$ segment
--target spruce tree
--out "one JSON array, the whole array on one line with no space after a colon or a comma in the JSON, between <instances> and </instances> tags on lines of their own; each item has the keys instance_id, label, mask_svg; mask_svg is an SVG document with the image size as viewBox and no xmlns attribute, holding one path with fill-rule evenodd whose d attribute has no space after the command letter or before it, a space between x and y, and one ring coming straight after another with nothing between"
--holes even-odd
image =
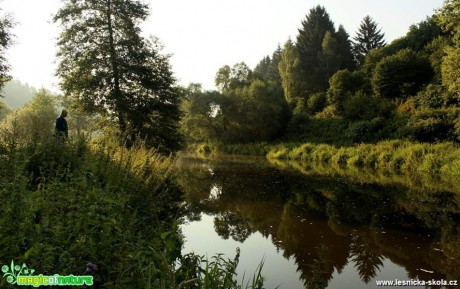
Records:
<instances>
[{"instance_id":1,"label":"spruce tree","mask_svg":"<svg viewBox=\"0 0 460 289\"><path fill-rule=\"evenodd\" d=\"M327 88L328 80L327 72L323 68L323 63L320 56L322 51L323 42L326 32L335 33L334 25L324 7L318 6L310 10L305 20L302 21L302 26L297 37L296 48L297 48L304 81L303 82L304 87L302 88L305 96L309 95Z\"/></svg>"},{"instance_id":2,"label":"spruce tree","mask_svg":"<svg viewBox=\"0 0 460 289\"><path fill-rule=\"evenodd\" d=\"M337 42L337 52L339 55L340 62L339 69L347 69L351 71L355 69L356 65L353 54L352 42L351 41L348 34L345 29L342 25L340 25L335 35Z\"/></svg>"},{"instance_id":3,"label":"spruce tree","mask_svg":"<svg viewBox=\"0 0 460 289\"><path fill-rule=\"evenodd\" d=\"M369 15L363 18L358 31L353 39L353 50L355 57L356 61L360 64L362 64L365 57L369 52L370 50L383 47L386 45L384 38L384 33L381 32L381 28L379 30L377 24Z\"/></svg>"}]
</instances>

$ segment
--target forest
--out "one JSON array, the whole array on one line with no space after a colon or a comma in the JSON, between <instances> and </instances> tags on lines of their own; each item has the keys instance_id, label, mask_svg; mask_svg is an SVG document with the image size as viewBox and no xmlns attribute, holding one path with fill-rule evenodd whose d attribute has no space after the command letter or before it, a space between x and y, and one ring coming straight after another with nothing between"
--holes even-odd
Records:
<instances>
[{"instance_id":1,"label":"forest","mask_svg":"<svg viewBox=\"0 0 460 289\"><path fill-rule=\"evenodd\" d=\"M191 85L183 105L184 115L181 128L188 141L193 143L202 142L229 144L263 142L301 142L326 143L341 146L351 145L355 143L375 143L383 140L404 139L416 142L458 142L460 135L457 52L459 48L456 20L458 9L456 1L451 1L436 13L420 23L412 25L406 35L387 44L383 41L385 35L369 15L364 18L355 37L351 38L343 26L336 27L324 7L318 6L311 9L304 20L295 40L290 39L270 56L265 56L252 71L244 62L222 67L216 74L215 82L220 91L201 91L199 85Z\"/></svg>"},{"instance_id":2,"label":"forest","mask_svg":"<svg viewBox=\"0 0 460 289\"><path fill-rule=\"evenodd\" d=\"M329 164L356 169L365 167L396 174L441 175L449 180L460 176L460 1L448 0L431 16L409 27L406 35L388 44L382 30L370 15L363 18L358 30L351 36L342 25L336 25L324 7L318 5L307 12L295 39L289 39L252 68L243 62L222 66L215 74L216 91L203 90L201 84L178 85L167 55L162 53L159 39L141 37L140 24L149 16L149 6L140 0L73 1L65 0L52 19L61 29L57 42L56 61L61 93L55 94L43 88L36 89L12 79L6 51L12 48L14 17L0 10L0 88L5 101L0 101L0 213L0 255L7 260L16 259L43 271L70 273L76 268L82 272L87 261L98 262L100 271L93 278L107 288L123 288L129 284L137 288L263 288L260 270L246 286L236 284L235 271L239 256L227 261L217 256L213 265L200 270L205 257L192 254L182 256L180 250L183 240L177 228L177 219L182 213L182 193L172 174L174 159L180 151L188 150L205 157L226 154L262 155L273 160L282 159L300 160L310 165ZM62 108L69 110L70 136L62 146L53 137L56 118ZM0 284L8 287L4 277Z\"/></svg>"}]
</instances>

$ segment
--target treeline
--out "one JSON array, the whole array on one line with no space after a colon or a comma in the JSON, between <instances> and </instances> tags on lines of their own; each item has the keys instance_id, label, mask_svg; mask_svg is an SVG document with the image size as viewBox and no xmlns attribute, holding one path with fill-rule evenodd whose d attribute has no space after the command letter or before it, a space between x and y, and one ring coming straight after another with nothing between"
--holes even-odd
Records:
<instances>
[{"instance_id":1,"label":"treeline","mask_svg":"<svg viewBox=\"0 0 460 289\"><path fill-rule=\"evenodd\" d=\"M460 70L458 59L460 48L460 33L457 28L459 1L448 0L435 14L421 22L410 26L406 35L387 44L377 23L369 16L364 17L358 30L352 40L342 24L337 30L325 8L320 6L313 7L306 16L295 40L289 39L283 47L279 46L271 56L265 56L252 71L244 62L221 67L216 74L215 81L218 91L203 91L198 84L189 85L183 107L182 130L189 142L245 143L276 140L322 142L341 145L363 142L375 142L386 139L409 139L426 142L451 141L458 142L460 138L460 99L458 74Z\"/></svg>"},{"instance_id":2,"label":"treeline","mask_svg":"<svg viewBox=\"0 0 460 289\"><path fill-rule=\"evenodd\" d=\"M17 80L13 80L6 82L2 90L1 94L3 98L3 102L10 108L19 108L23 106L28 102L32 100L32 99L37 93L37 89L31 86L27 83L23 83Z\"/></svg>"}]
</instances>

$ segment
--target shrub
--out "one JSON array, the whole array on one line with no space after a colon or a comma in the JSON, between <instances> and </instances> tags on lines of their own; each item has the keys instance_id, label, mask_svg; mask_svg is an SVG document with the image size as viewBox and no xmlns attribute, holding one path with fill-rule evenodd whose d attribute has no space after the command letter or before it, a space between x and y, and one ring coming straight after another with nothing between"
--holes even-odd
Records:
<instances>
[{"instance_id":1,"label":"shrub","mask_svg":"<svg viewBox=\"0 0 460 289\"><path fill-rule=\"evenodd\" d=\"M345 101L343 109L342 114L345 119L352 120L369 120L373 119L377 117L390 117L394 109L393 104L387 100L378 97L365 95L364 93L358 92Z\"/></svg>"},{"instance_id":2,"label":"shrub","mask_svg":"<svg viewBox=\"0 0 460 289\"><path fill-rule=\"evenodd\" d=\"M379 140L381 136L383 127L386 122L381 118L376 118L372 120L365 120L351 123L346 132L347 136L355 143L364 142L375 142Z\"/></svg>"},{"instance_id":3,"label":"shrub","mask_svg":"<svg viewBox=\"0 0 460 289\"><path fill-rule=\"evenodd\" d=\"M372 84L374 92L379 96L392 99L399 98L405 98L418 92L420 88L430 80L434 73L428 59L418 56L416 53L409 49L404 49L394 54L384 58L377 64L372 77Z\"/></svg>"},{"instance_id":4,"label":"shrub","mask_svg":"<svg viewBox=\"0 0 460 289\"><path fill-rule=\"evenodd\" d=\"M314 94L309 97L307 102L307 106L309 113L313 115L314 114L321 111L325 108L327 103L326 95L323 91L318 93Z\"/></svg>"},{"instance_id":5,"label":"shrub","mask_svg":"<svg viewBox=\"0 0 460 289\"><path fill-rule=\"evenodd\" d=\"M416 99L418 105L424 108L441 108L445 106L448 93L443 86L439 85L429 84L425 89L421 91L417 94Z\"/></svg>"},{"instance_id":6,"label":"shrub","mask_svg":"<svg viewBox=\"0 0 460 289\"><path fill-rule=\"evenodd\" d=\"M345 102L350 95L353 95L359 91L367 91L367 84L366 79L363 73L359 71L351 72L348 69L338 71L333 75L331 77L329 81L329 88L327 92L327 99L329 104L333 104L340 111L341 111Z\"/></svg>"},{"instance_id":7,"label":"shrub","mask_svg":"<svg viewBox=\"0 0 460 289\"><path fill-rule=\"evenodd\" d=\"M408 121L406 128L409 136L413 139L424 142L447 141L456 141L455 120L460 114L460 109L437 109L435 110L425 110L419 111L413 114Z\"/></svg>"}]
</instances>

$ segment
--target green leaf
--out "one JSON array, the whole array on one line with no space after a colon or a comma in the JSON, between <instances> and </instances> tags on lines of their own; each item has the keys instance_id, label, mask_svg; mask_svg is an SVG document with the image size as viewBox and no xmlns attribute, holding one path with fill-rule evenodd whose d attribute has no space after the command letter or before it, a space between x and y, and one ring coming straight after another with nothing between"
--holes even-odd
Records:
<instances>
[{"instance_id":1,"label":"green leaf","mask_svg":"<svg viewBox=\"0 0 460 289\"><path fill-rule=\"evenodd\" d=\"M167 231L167 232L162 233L160 236L162 240L165 240L171 233L171 231Z\"/></svg>"}]
</instances>

